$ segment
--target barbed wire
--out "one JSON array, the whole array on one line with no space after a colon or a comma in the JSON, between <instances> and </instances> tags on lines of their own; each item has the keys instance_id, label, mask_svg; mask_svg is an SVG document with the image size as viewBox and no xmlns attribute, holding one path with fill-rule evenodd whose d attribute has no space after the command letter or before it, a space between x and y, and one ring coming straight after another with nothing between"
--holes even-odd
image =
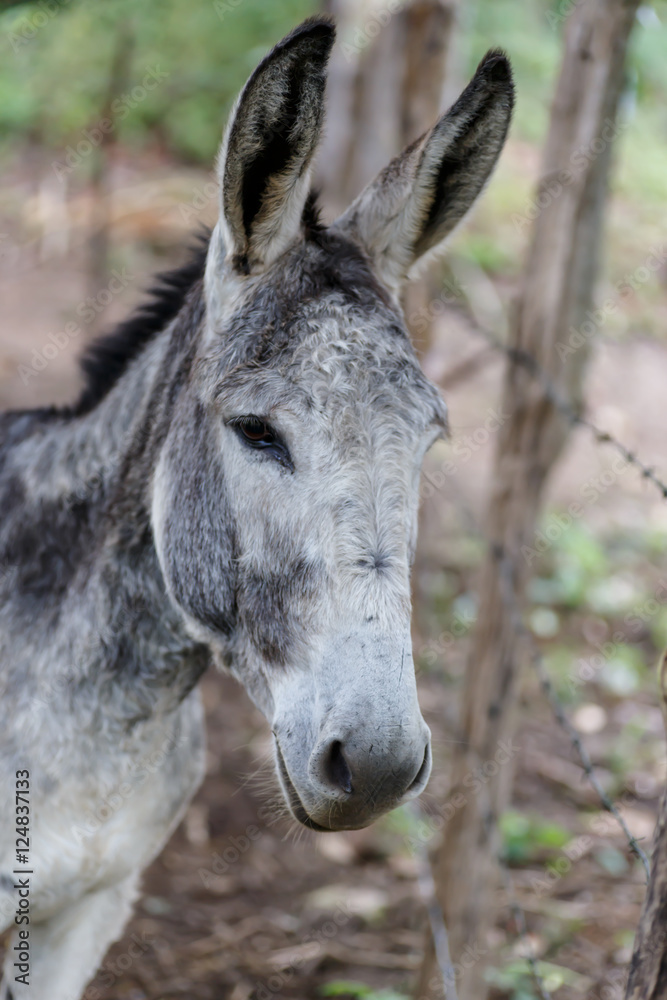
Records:
<instances>
[{"instance_id":1,"label":"barbed wire","mask_svg":"<svg viewBox=\"0 0 667 1000\"><path fill-rule=\"evenodd\" d=\"M515 631L529 646L531 662L535 669L543 692L558 724L564 731L580 761L585 776L598 797L603 809L611 815L624 835L630 851L641 862L648 881L650 874L650 861L616 805L602 786L584 741L569 717L554 688L540 648L531 630L524 624L514 584L516 569L512 561L500 546L492 544L476 521L467 505L459 503L459 507L473 533L483 538L497 559L501 599L510 617ZM474 332L484 338L489 345L507 358L509 362L522 367L540 383L546 397L572 427L582 427L590 431L597 443L611 446L648 481L658 489L663 499L667 499L667 485L656 475L655 471L624 444L576 410L558 391L549 375L529 352L508 346L466 312L465 319ZM504 879L509 907L513 915L518 937L525 944L524 955L541 1000L551 1000L551 995L545 984L528 934L525 913L516 899L510 872L499 857L500 869ZM447 990L446 974L452 967L447 946L445 964L440 960L436 940L436 933L447 935L443 914L437 900L429 859L427 855L420 859L421 878L427 866L429 883L423 891L429 912L429 921L439 967Z\"/></svg>"},{"instance_id":2,"label":"barbed wire","mask_svg":"<svg viewBox=\"0 0 667 1000\"><path fill-rule=\"evenodd\" d=\"M626 838L630 850L642 863L648 880L650 873L650 864L647 856L630 830L618 808L601 785L590 756L579 732L571 721L554 689L541 651L531 630L525 625L519 609L514 585L515 568L511 560L497 545L493 551L499 566L498 572L500 583L501 598L510 617L515 630L529 645L531 662L535 668L542 689L557 721L568 737L581 762L583 770L590 784L597 794L604 809L613 816Z\"/></svg>"},{"instance_id":3,"label":"barbed wire","mask_svg":"<svg viewBox=\"0 0 667 1000\"><path fill-rule=\"evenodd\" d=\"M551 995L545 985L539 970L539 967L532 943L529 939L525 914L518 901L515 894L511 874L502 856L498 855L496 859L505 884L508 905L513 916L519 940L524 943L524 954L541 1000L551 1000ZM459 512L472 534L484 538L483 532L468 505L463 502L463 498L457 493ZM430 865L430 860L426 855L426 863ZM433 896L437 905L437 897ZM440 918L444 919L440 910ZM431 933L433 934L432 924Z\"/></svg>"},{"instance_id":4,"label":"barbed wire","mask_svg":"<svg viewBox=\"0 0 667 1000\"><path fill-rule=\"evenodd\" d=\"M541 386L546 397L571 426L585 428L590 432L597 443L611 446L621 455L626 462L637 470L642 478L652 483L659 491L663 499L667 499L667 485L656 473L653 467L641 460L636 453L608 431L602 429L576 409L557 389L551 377L532 354L524 349L512 347L503 343L495 333L482 325L467 310L461 310L460 314L473 332L483 338L494 349L508 358L510 362L525 369Z\"/></svg>"},{"instance_id":5,"label":"barbed wire","mask_svg":"<svg viewBox=\"0 0 667 1000\"><path fill-rule=\"evenodd\" d=\"M511 616L515 629L529 644L531 661L536 670L541 687L557 721L568 737L581 762L585 775L598 796L604 809L613 816L626 838L630 851L641 861L648 879L650 872L650 864L647 856L629 829L622 815L600 783L590 756L580 734L569 718L553 687L542 653L532 632L524 624L517 601L514 585L515 567L505 552L496 548L495 555L498 560L501 598ZM655 485L663 499L667 499L667 486L654 471L623 443L577 411L558 391L551 378L534 356L524 350L507 346L491 331L487 329L466 312L465 318L475 333L481 336L496 350L504 354L512 364L521 366L539 382L546 396L558 411L573 427L580 426L589 429L597 443L610 445L631 465L637 469L642 477ZM482 534L478 524L475 529Z\"/></svg>"},{"instance_id":6,"label":"barbed wire","mask_svg":"<svg viewBox=\"0 0 667 1000\"><path fill-rule=\"evenodd\" d=\"M427 849L417 837L415 853L417 865L417 881L429 921L429 927L437 964L443 981L445 1000L458 1000L456 985L456 976L449 949L449 937L443 911L437 898L436 886ZM423 822L424 816L418 801L412 801L405 806L416 822Z\"/></svg>"},{"instance_id":7,"label":"barbed wire","mask_svg":"<svg viewBox=\"0 0 667 1000\"><path fill-rule=\"evenodd\" d=\"M529 967L541 1000L551 1000L551 994L547 988L541 975L534 947L529 938L525 916L524 912L516 898L512 877L508 869L501 859L500 867L504 882L509 906L513 916L519 940L524 943L524 957Z\"/></svg>"},{"instance_id":8,"label":"barbed wire","mask_svg":"<svg viewBox=\"0 0 667 1000\"><path fill-rule=\"evenodd\" d=\"M458 1000L456 985L456 973L451 957L449 945L449 937L444 914L437 897L436 884L428 852L424 844L418 841L415 851L417 866L417 881L427 915L430 934L434 949L436 961L443 983L445 1000ZM511 875L502 858L498 857L498 863L503 877L509 907L513 916L519 940L524 944L523 952L541 1000L551 1000L551 995L542 978L534 948L529 936L524 912L516 898ZM424 814L417 800L407 804L406 808L417 823L423 821Z\"/></svg>"},{"instance_id":9,"label":"barbed wire","mask_svg":"<svg viewBox=\"0 0 667 1000\"><path fill-rule=\"evenodd\" d=\"M598 796L603 807L616 821L626 838L630 851L641 861L648 879L650 872L650 864L647 856L629 829L622 815L600 783L589 753L579 732L571 721L554 688L542 653L533 633L524 623L518 603L514 582L517 574L515 565L500 545L492 543L485 534L462 497L453 490L458 500L457 506L470 531L482 539L494 555L499 566L500 596L516 631L529 645L531 662L535 668L540 684L558 724L563 729L580 761L585 775Z\"/></svg>"}]
</instances>

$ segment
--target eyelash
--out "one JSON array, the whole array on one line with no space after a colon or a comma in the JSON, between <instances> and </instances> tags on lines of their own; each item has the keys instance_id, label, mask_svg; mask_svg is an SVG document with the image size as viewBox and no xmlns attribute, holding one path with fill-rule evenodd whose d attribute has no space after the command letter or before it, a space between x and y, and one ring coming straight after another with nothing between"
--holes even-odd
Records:
<instances>
[{"instance_id":1,"label":"eyelash","mask_svg":"<svg viewBox=\"0 0 667 1000\"><path fill-rule=\"evenodd\" d=\"M276 461L291 472L295 472L289 451L274 429L263 418L253 415L246 415L232 419L229 424L246 447L267 452Z\"/></svg>"}]
</instances>

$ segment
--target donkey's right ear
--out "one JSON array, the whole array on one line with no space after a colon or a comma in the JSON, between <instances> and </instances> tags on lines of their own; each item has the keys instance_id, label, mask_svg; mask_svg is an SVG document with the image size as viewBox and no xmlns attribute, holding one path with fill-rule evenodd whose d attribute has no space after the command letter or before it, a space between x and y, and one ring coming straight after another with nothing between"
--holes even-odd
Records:
<instances>
[{"instance_id":1,"label":"donkey's right ear","mask_svg":"<svg viewBox=\"0 0 667 1000\"><path fill-rule=\"evenodd\" d=\"M219 157L219 177L221 189L220 224L226 259L238 273L247 274L260 270L274 261L298 234L309 189L312 161L320 136L324 113L324 95L327 63L335 35L334 25L327 18L315 17L305 21L275 47L258 66L243 89L230 119Z\"/></svg>"},{"instance_id":2,"label":"donkey's right ear","mask_svg":"<svg viewBox=\"0 0 667 1000\"><path fill-rule=\"evenodd\" d=\"M335 224L336 228L361 244L374 263L378 274L397 293L419 259L439 249L445 239L470 208L491 174L507 136L514 102L514 90L510 64L504 53L493 49L483 59L471 81L454 105L432 128L397 157L365 189Z\"/></svg>"}]
</instances>

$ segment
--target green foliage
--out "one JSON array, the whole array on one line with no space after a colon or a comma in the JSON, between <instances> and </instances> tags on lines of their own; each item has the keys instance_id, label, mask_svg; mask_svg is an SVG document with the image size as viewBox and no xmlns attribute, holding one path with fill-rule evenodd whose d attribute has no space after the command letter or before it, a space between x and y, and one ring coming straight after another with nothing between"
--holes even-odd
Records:
<instances>
[{"instance_id":1,"label":"green foliage","mask_svg":"<svg viewBox=\"0 0 667 1000\"><path fill-rule=\"evenodd\" d=\"M321 987L320 994L326 997L341 997L368 1000L409 1000L404 994L400 994L392 990L382 990L378 992L369 986L356 982L339 980Z\"/></svg>"},{"instance_id":2,"label":"green foliage","mask_svg":"<svg viewBox=\"0 0 667 1000\"><path fill-rule=\"evenodd\" d=\"M560 36L550 29L546 16L546 6L542 3L518 3L514 0L482 0L475 5L476 15L471 27L469 72L490 46L499 46L507 50L513 64L519 98L516 109L514 129L520 137L534 141L541 141L546 131L551 89L560 58Z\"/></svg>"},{"instance_id":3,"label":"green foliage","mask_svg":"<svg viewBox=\"0 0 667 1000\"><path fill-rule=\"evenodd\" d=\"M534 577L530 585L530 597L534 602L548 604L558 604L575 608L585 602L591 584L607 578L610 572L609 557L602 545L585 523L573 522L564 531L559 528L550 546L550 525L558 526L554 515L548 515L540 531L545 541L544 549L553 568L550 577ZM539 551L537 539L534 547Z\"/></svg>"},{"instance_id":4,"label":"green foliage","mask_svg":"<svg viewBox=\"0 0 667 1000\"><path fill-rule=\"evenodd\" d=\"M477 233L472 229L460 238L458 245L460 255L472 262L489 274L500 273L505 273L512 268L516 258L511 254L506 246L491 236L485 233Z\"/></svg>"},{"instance_id":5,"label":"green foliage","mask_svg":"<svg viewBox=\"0 0 667 1000\"><path fill-rule=\"evenodd\" d=\"M501 969L491 968L486 971L485 977L489 983L507 992L509 1000L539 1000L539 994L530 965L526 959L518 959L509 963ZM546 990L551 994L565 985L577 989L578 994L587 984L586 978L562 966L540 961L536 963L538 973Z\"/></svg>"},{"instance_id":6,"label":"green foliage","mask_svg":"<svg viewBox=\"0 0 667 1000\"><path fill-rule=\"evenodd\" d=\"M610 692L620 697L625 697L639 690L645 671L645 663L643 657L637 648L626 644L618 644L615 648L613 655L607 659L604 666L600 672L599 681Z\"/></svg>"},{"instance_id":7,"label":"green foliage","mask_svg":"<svg viewBox=\"0 0 667 1000\"><path fill-rule=\"evenodd\" d=\"M547 666L559 696L567 702L576 702L588 683L595 683L619 699L636 693L647 680L652 683L651 667L653 654L645 648L650 637L656 653L667 643L667 609L661 606L662 575L657 578L665 546L656 545L656 531L621 533L596 537L583 520L574 522L556 537L542 555L543 575L534 577L529 583L529 597L535 605L529 619L536 635L545 639L556 639L567 626L569 617L585 615L593 627L588 650L582 650L568 641L552 642L545 646L544 653ZM541 531L546 535L548 525L554 522L551 514L545 520ZM557 607L563 609L559 616L554 612Z\"/></svg>"},{"instance_id":8,"label":"green foliage","mask_svg":"<svg viewBox=\"0 0 667 1000\"><path fill-rule=\"evenodd\" d=\"M486 970L485 977L490 984L505 991L510 1000L539 1000L539 995L527 962L522 959L511 963L500 969L492 967Z\"/></svg>"},{"instance_id":9,"label":"green foliage","mask_svg":"<svg viewBox=\"0 0 667 1000\"><path fill-rule=\"evenodd\" d=\"M509 863L523 863L543 854L545 850L549 852L557 851L570 841L571 833L559 824L545 821L513 810L509 810L502 815L499 823L503 846L502 850L505 858Z\"/></svg>"},{"instance_id":10,"label":"green foliage","mask_svg":"<svg viewBox=\"0 0 667 1000\"><path fill-rule=\"evenodd\" d=\"M629 86L636 94L638 101L663 103L667 84L667 67L664 56L667 37L667 3L663 0L658 0L652 5L643 3L638 19L639 23L638 28L631 37L627 59Z\"/></svg>"},{"instance_id":11,"label":"green foliage","mask_svg":"<svg viewBox=\"0 0 667 1000\"><path fill-rule=\"evenodd\" d=\"M263 52L295 24L321 7L315 0L284 0L278 5L255 0L195 0L187 5L177 0L105 0L49 0L48 7L57 11L45 18L39 5L27 3L0 13L0 132L13 142L21 135L62 150L100 117L119 30L126 29L132 40L131 65L127 84L129 89L140 85L148 67L159 65L170 76L145 99L118 125L121 139L141 144L157 141L187 159L209 163L217 147L223 122L235 95ZM535 143L543 140L552 90L561 55L564 0L544 0L530 5L513 0L481 0L463 15L462 38L469 73L490 45L505 47L513 60L519 97L515 120L515 135ZM627 152L636 151L630 175L636 192L638 182L635 167L642 172L641 188L665 202L665 152L659 139L665 121L662 96L667 88L667 64L663 58L667 40L667 4L660 0L650 16L646 6L634 35L629 56L628 107L638 110ZM490 251L482 243L475 249L485 257Z\"/></svg>"},{"instance_id":12,"label":"green foliage","mask_svg":"<svg viewBox=\"0 0 667 1000\"><path fill-rule=\"evenodd\" d=\"M390 833L396 835L404 840L408 840L426 834L428 827L427 822L421 819L420 814L403 804L382 817L379 822Z\"/></svg>"},{"instance_id":13,"label":"green foliage","mask_svg":"<svg viewBox=\"0 0 667 1000\"><path fill-rule=\"evenodd\" d=\"M224 121L235 95L264 52L290 28L318 8L314 0L284 0L278 5L255 0L201 0L185 4L177 0L107 0L102 5L94 0L71 0L43 24L37 20L39 9L28 4L0 15L0 133L15 141L22 133L58 151L81 140L83 129L92 127L102 116L114 53L122 31L131 39L130 66L121 96L140 86L148 71L157 67L168 76L136 102L117 125L119 139L137 144L157 142L185 158L211 163L220 141Z\"/></svg>"}]
</instances>

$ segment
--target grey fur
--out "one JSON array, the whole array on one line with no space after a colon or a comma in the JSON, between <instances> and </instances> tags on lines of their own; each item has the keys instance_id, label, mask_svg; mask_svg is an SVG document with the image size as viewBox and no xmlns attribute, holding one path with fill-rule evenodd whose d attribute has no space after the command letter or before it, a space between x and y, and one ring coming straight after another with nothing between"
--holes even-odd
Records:
<instances>
[{"instance_id":1,"label":"grey fur","mask_svg":"<svg viewBox=\"0 0 667 1000\"><path fill-rule=\"evenodd\" d=\"M203 728L197 681L211 660L237 677L267 717L274 733L278 776L293 817L317 830L360 827L424 789L430 769L429 734L419 711L410 645L410 569L416 538L419 469L425 450L445 428L445 406L418 366L395 296L403 272L423 250L430 250L473 201L497 157L511 112L510 71L483 64L470 89L420 146L407 151L330 231L304 219L308 172L321 127L324 69L334 31L328 21L316 18L299 27L266 58L242 94L223 146L221 218L210 239L205 276L193 284L177 317L149 342L95 405L68 411L40 411L0 415L0 736L0 929L14 922L14 775L25 767L31 773L31 987L15 982L11 956L5 962L4 996L37 1000L76 1000L127 917L142 868L155 856L183 814L203 772ZM251 413L271 423L281 440L268 451L249 446L236 422ZM409 204L411 182L417 189L408 222L392 234L393 264L383 243L398 203ZM434 150L457 157L467 179L439 168Z\"/></svg>"}]
</instances>

